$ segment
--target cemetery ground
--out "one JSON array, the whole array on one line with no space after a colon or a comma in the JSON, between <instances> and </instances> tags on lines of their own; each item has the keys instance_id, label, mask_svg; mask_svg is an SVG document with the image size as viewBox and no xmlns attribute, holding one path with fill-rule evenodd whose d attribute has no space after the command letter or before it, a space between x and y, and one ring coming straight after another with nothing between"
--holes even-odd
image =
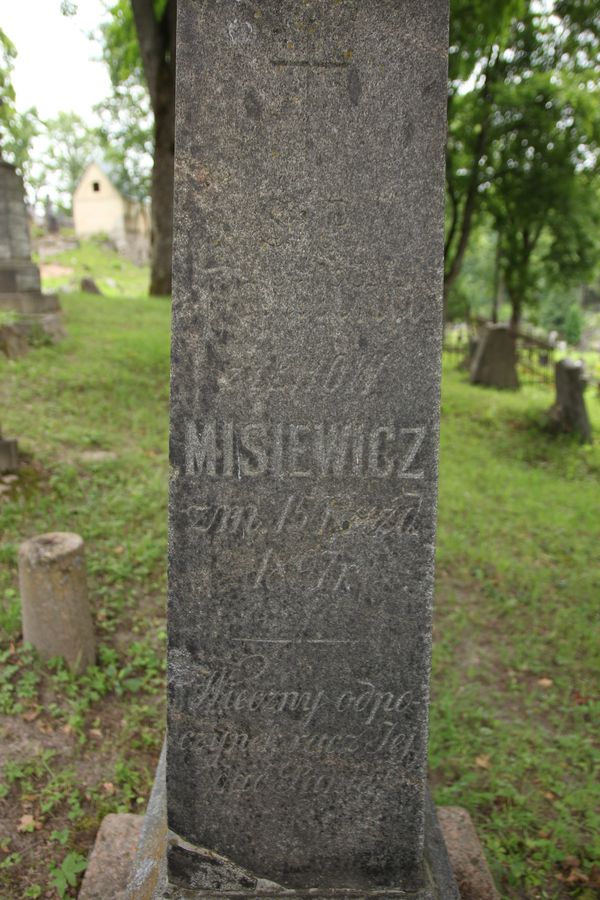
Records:
<instances>
[{"instance_id":1,"label":"cemetery ground","mask_svg":"<svg viewBox=\"0 0 600 900\"><path fill-rule=\"evenodd\" d=\"M111 811L144 811L163 734L164 699L169 302L140 296L146 274L93 244L47 261L74 270L53 275L48 289L91 273L108 296L62 295L69 338L57 346L43 346L16 361L0 360L0 401L4 434L18 438L26 459L17 478L0 480L0 628L1 632L0 713L1 751L0 898L73 897L102 816ZM450 361L444 373L430 766L436 802L467 807L473 817L503 898L594 898L600 886L597 674L600 666L597 633L599 586L600 400L589 390L587 401L598 444L589 448L569 438L551 438L539 427L554 395L547 386L527 386L515 394L472 387ZM16 553L21 540L51 530L78 531L86 541L89 585L100 647L98 665L79 678L70 675L59 661L43 666L21 642Z\"/></svg>"}]
</instances>

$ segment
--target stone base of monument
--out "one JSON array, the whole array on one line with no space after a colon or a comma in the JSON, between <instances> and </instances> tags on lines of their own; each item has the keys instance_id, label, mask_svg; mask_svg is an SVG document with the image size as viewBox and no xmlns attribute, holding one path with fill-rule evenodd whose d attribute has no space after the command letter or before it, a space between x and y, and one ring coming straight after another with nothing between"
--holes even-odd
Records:
<instances>
[{"instance_id":1,"label":"stone base of monument","mask_svg":"<svg viewBox=\"0 0 600 900\"><path fill-rule=\"evenodd\" d=\"M123 896L129 900L188 900L192 898L221 896L251 900L272 897L309 897L314 899L339 897L350 898L377 897L381 900L388 898L410 898L414 900L457 900L460 896L434 806L428 801L426 815L426 848L422 887L412 890L396 888L384 888L368 891L361 889L290 889L258 877L209 850L204 851L205 867L202 886L190 888L167 883L166 862L168 849L177 853L185 852L185 844L169 836L166 820L166 796L164 752L158 767L154 787L148 807L127 889ZM102 877L101 867L96 864L97 852L94 848L85 882L85 893L80 894L80 900L90 900L97 896L93 882ZM471 844L465 854L470 858L479 857L478 871L486 870L485 859L479 846L476 854ZM463 895L474 900L491 900L496 896L490 879L488 893ZM105 851L101 854L105 865L110 867L110 862ZM101 828L99 839L106 846L106 836Z\"/></svg>"},{"instance_id":2,"label":"stone base of monument","mask_svg":"<svg viewBox=\"0 0 600 900\"><path fill-rule=\"evenodd\" d=\"M440 807L438 811L438 818L461 900L499 900L499 895L497 891L482 848L469 813L465 809L458 807Z\"/></svg>"},{"instance_id":3,"label":"stone base of monument","mask_svg":"<svg viewBox=\"0 0 600 900\"><path fill-rule=\"evenodd\" d=\"M93 850L89 860L84 879L79 894L79 900L124 900L134 862L137 846L144 821L143 816L125 813L106 815L98 832Z\"/></svg>"},{"instance_id":4,"label":"stone base of monument","mask_svg":"<svg viewBox=\"0 0 600 900\"><path fill-rule=\"evenodd\" d=\"M203 896L202 892L187 891L166 885L166 796L164 786L164 765L160 762L155 785L146 816L127 814L111 814L104 819L98 833L79 895L79 900L98 900L110 897L116 900L155 900L159 898L188 898ZM459 897L463 900L498 900L498 895L480 843L468 811L458 807L437 809L437 821L431 807L428 849L430 870L438 875L438 897L442 900ZM255 898L257 894L247 889L242 892L227 892L225 896ZM403 897L401 892L381 892L372 896ZM298 892L278 890L276 896L298 896ZM310 897L331 896L319 891L305 894ZM205 890L204 896L216 897L215 888ZM266 892L257 885L261 897L268 897L274 891ZM416 898L421 895L413 893L404 896ZM343 896L352 897L352 892L344 892ZM220 859L212 853L213 863Z\"/></svg>"},{"instance_id":5,"label":"stone base of monument","mask_svg":"<svg viewBox=\"0 0 600 900\"><path fill-rule=\"evenodd\" d=\"M62 313L57 295L53 294L44 294L39 289L26 292L0 292L0 310L14 312L18 320L13 327L17 329L20 335L28 340L33 339L39 334L46 335L54 344L65 337L65 333Z\"/></svg>"}]
</instances>

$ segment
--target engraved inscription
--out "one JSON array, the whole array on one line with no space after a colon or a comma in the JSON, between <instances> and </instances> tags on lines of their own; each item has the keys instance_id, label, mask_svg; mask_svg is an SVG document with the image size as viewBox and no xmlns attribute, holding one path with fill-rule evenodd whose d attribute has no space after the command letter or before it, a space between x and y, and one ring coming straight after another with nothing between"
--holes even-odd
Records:
<instances>
[{"instance_id":1,"label":"engraved inscription","mask_svg":"<svg viewBox=\"0 0 600 900\"><path fill-rule=\"evenodd\" d=\"M424 479L424 471L418 466L418 456L426 435L425 426L399 427L393 424L367 425L361 423L327 424L276 423L272 425L260 423L243 424L212 420L207 422L187 421L185 435L185 474L189 476L235 478L263 476L302 478L346 477L363 478L397 478L419 480Z\"/></svg>"},{"instance_id":2,"label":"engraved inscription","mask_svg":"<svg viewBox=\"0 0 600 900\"><path fill-rule=\"evenodd\" d=\"M253 534L258 528L257 522L258 510L254 503L247 506L239 506L223 504L211 504L213 505L192 507L190 511L190 526L202 533L211 534L224 534L233 535L238 534L244 537Z\"/></svg>"},{"instance_id":3,"label":"engraved inscription","mask_svg":"<svg viewBox=\"0 0 600 900\"><path fill-rule=\"evenodd\" d=\"M238 504L219 501L189 506L186 511L188 524L197 534L215 537L236 537L242 540L251 540L259 533L270 535L272 539L283 538L291 534L306 534L327 539L339 534L350 535L357 531L366 536L379 537L390 535L415 537L419 535L418 520L423 498L419 491L405 490L382 507L375 506L353 507L344 496L317 497L311 494L291 493L269 514L258 504Z\"/></svg>"},{"instance_id":4,"label":"engraved inscription","mask_svg":"<svg viewBox=\"0 0 600 900\"><path fill-rule=\"evenodd\" d=\"M342 389L355 391L362 396L367 397L380 381L383 372L390 359L390 354L384 353L379 360L361 358L356 359L346 354L338 353L332 358L324 358L313 371L300 371L288 389L292 397L298 395L303 391L321 390L326 394L336 394Z\"/></svg>"},{"instance_id":5,"label":"engraved inscription","mask_svg":"<svg viewBox=\"0 0 600 900\"><path fill-rule=\"evenodd\" d=\"M180 711L179 715L191 724L180 736L180 747L186 753L202 753L204 770L219 791L238 793L253 791L266 784L274 791L285 792L299 790L308 794L330 790L335 786L339 773L335 760L378 757L376 781L385 776L388 759L404 765L408 774L412 764L408 758L416 736L416 729L405 727L415 700L411 691L400 693L380 689L369 679L357 677L350 686L331 692L319 686L309 689L282 689L269 682L270 661L259 653L241 658L238 664L211 670L201 682L175 685L171 696ZM224 716L241 716L247 721L271 721L265 730L225 724ZM290 731L285 723L291 717L300 724L299 730ZM216 714L224 724L216 730L208 725ZM336 730L335 721L344 721L343 730ZM291 754L295 761L280 762ZM330 727L320 724L325 719Z\"/></svg>"}]
</instances>

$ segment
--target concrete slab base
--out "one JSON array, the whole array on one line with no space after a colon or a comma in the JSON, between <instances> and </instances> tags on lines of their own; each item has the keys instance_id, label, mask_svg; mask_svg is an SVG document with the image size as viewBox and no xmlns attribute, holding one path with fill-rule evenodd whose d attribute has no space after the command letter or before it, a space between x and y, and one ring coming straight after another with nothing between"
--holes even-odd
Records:
<instances>
[{"instance_id":1,"label":"concrete slab base","mask_svg":"<svg viewBox=\"0 0 600 900\"><path fill-rule=\"evenodd\" d=\"M462 900L500 900L480 842L469 814L465 809L458 807L440 807L437 812L451 864Z\"/></svg>"},{"instance_id":2,"label":"concrete slab base","mask_svg":"<svg viewBox=\"0 0 600 900\"><path fill-rule=\"evenodd\" d=\"M244 873L239 887L229 884L220 890L216 887L222 874L228 873L227 881L231 881L232 862L207 851L207 880L216 879L215 885L207 889L193 890L168 884L166 877L166 852L170 838L167 827L166 808L165 764L164 750L158 767L154 786L148 807L128 888L124 895L127 900L191 900L202 897L236 897L248 900L282 897L304 897L316 900L327 897L361 898L371 896L386 900L394 898L410 900L459 900L458 892L433 804L429 801L426 812L426 857L423 876L423 886L420 890L383 889L370 892L346 890L326 891L320 889L290 890L258 878L251 873Z\"/></svg>"},{"instance_id":3,"label":"concrete slab base","mask_svg":"<svg viewBox=\"0 0 600 900\"><path fill-rule=\"evenodd\" d=\"M245 892L189 891L166 884L166 856L167 832L164 781L164 764L161 758L154 788L145 817L128 814L110 815L105 818L99 831L79 896L79 900L154 900L190 900L201 896L215 898L222 896L251 898L286 897L309 897L315 900L328 896L321 891L300 893L286 890L275 892L258 887L259 893ZM441 900L500 900L468 811L458 807L438 808L436 813L432 803L428 808L427 849L428 865L432 886L427 892L420 894ZM370 894L381 898L402 898L403 892L380 891ZM359 898L357 894L343 892L339 896ZM403 893L405 897L418 898L419 894Z\"/></svg>"},{"instance_id":4,"label":"concrete slab base","mask_svg":"<svg viewBox=\"0 0 600 900\"><path fill-rule=\"evenodd\" d=\"M79 900L124 900L128 882L131 876L137 847L145 818L141 815L123 814L110 814L105 817L98 832L79 895Z\"/></svg>"}]
</instances>

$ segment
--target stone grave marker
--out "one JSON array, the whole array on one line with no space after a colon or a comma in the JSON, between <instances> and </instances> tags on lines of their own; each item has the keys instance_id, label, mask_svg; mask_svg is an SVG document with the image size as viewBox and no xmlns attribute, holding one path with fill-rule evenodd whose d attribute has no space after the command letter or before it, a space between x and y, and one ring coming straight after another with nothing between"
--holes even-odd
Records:
<instances>
[{"instance_id":1,"label":"stone grave marker","mask_svg":"<svg viewBox=\"0 0 600 900\"><path fill-rule=\"evenodd\" d=\"M427 740L441 359L444 162L448 10L446 0L204 2L181 0L178 9L178 51L174 285L172 345L168 738L167 742L168 880L156 875L161 843L161 781L157 781L130 896L341 897L457 897L439 832L426 797Z\"/></svg>"},{"instance_id":2,"label":"stone grave marker","mask_svg":"<svg viewBox=\"0 0 600 900\"><path fill-rule=\"evenodd\" d=\"M19 462L18 444L17 440L4 437L0 428L0 475L13 473L18 470Z\"/></svg>"},{"instance_id":3,"label":"stone grave marker","mask_svg":"<svg viewBox=\"0 0 600 900\"><path fill-rule=\"evenodd\" d=\"M549 412L550 430L577 434L584 443L592 443L592 429L585 401L584 393L587 386L583 362L565 357L557 363L555 367L556 400Z\"/></svg>"},{"instance_id":4,"label":"stone grave marker","mask_svg":"<svg viewBox=\"0 0 600 900\"><path fill-rule=\"evenodd\" d=\"M0 159L0 309L15 312L18 316L20 326L18 334L23 334L23 329L30 333L40 330L52 340L57 341L64 337L64 331L59 301L56 295L41 293L39 268L31 261L31 248L22 180L13 166ZM19 355L9 351L7 341L11 336L5 336L1 342L6 346L7 355ZM10 346L15 349L15 338Z\"/></svg>"},{"instance_id":5,"label":"stone grave marker","mask_svg":"<svg viewBox=\"0 0 600 900\"><path fill-rule=\"evenodd\" d=\"M505 323L489 324L481 329L470 368L470 383L503 389L516 390L519 386L517 371L517 354L515 337Z\"/></svg>"}]
</instances>

